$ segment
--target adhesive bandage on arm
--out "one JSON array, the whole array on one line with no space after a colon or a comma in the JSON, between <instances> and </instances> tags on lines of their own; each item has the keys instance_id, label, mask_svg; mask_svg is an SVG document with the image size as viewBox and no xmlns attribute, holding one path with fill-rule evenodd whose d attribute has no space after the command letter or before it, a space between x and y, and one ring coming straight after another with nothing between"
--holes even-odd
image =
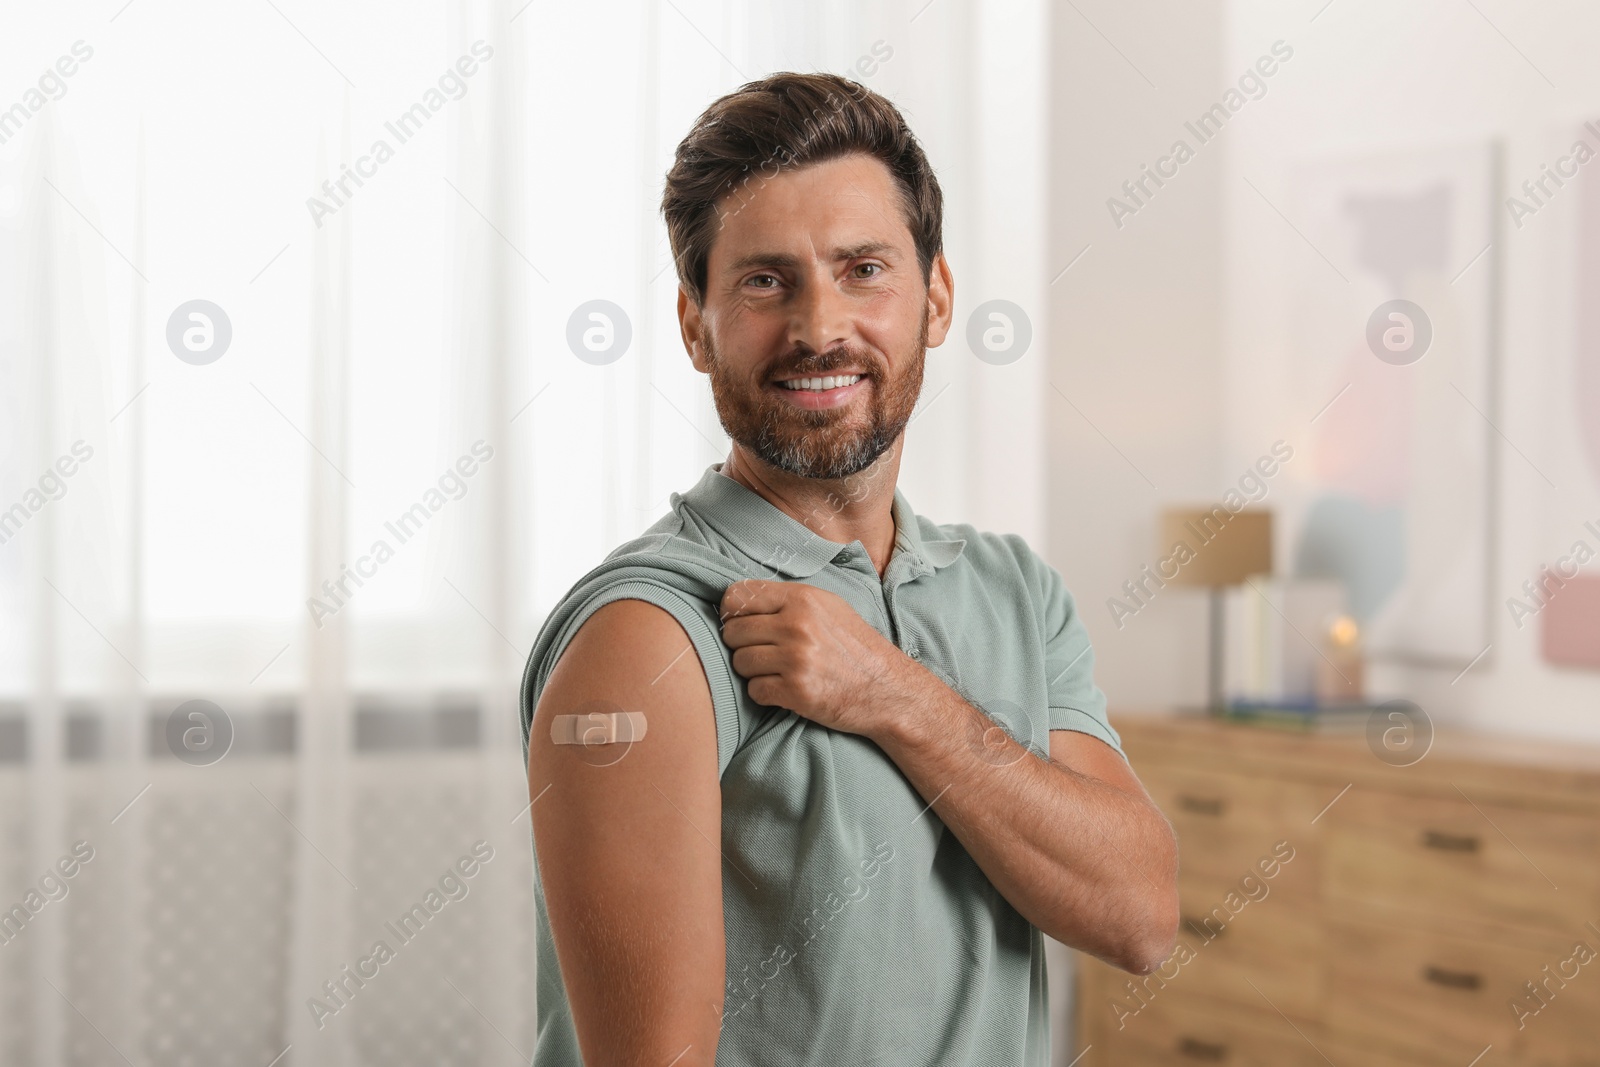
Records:
<instances>
[{"instance_id":1,"label":"adhesive bandage on arm","mask_svg":"<svg viewBox=\"0 0 1600 1067\"><path fill-rule=\"evenodd\" d=\"M571 714L553 716L551 723L551 739L554 744L599 745L635 742L645 737L647 726L643 712L593 712L581 715Z\"/></svg>"}]
</instances>

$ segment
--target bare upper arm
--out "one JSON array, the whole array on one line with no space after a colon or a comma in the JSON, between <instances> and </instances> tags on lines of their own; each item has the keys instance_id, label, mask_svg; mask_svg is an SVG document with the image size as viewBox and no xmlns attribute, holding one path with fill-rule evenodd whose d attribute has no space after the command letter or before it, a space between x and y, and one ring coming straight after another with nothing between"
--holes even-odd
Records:
<instances>
[{"instance_id":1,"label":"bare upper arm","mask_svg":"<svg viewBox=\"0 0 1600 1067\"><path fill-rule=\"evenodd\" d=\"M1081 774L1096 779L1133 796L1154 804L1128 761L1111 746L1093 735L1077 730L1056 729L1049 732L1049 748L1051 760L1060 763Z\"/></svg>"},{"instance_id":2,"label":"bare upper arm","mask_svg":"<svg viewBox=\"0 0 1600 1067\"><path fill-rule=\"evenodd\" d=\"M529 735L529 779L535 846L549 920L585 1063L594 1066L676 1061L679 1066L712 1065L720 1023L725 967L720 858L721 799L712 698L703 668L684 629L664 609L640 600L619 600L597 610L569 641L540 696ZM642 712L648 725L640 741L599 745L553 744L552 719L597 710Z\"/></svg>"}]
</instances>

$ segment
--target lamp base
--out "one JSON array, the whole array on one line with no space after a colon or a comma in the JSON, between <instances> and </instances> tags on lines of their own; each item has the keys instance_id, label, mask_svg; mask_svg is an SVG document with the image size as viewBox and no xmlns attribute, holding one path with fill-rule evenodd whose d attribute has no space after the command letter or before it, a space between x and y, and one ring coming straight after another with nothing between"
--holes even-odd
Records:
<instances>
[{"instance_id":1,"label":"lamp base","mask_svg":"<svg viewBox=\"0 0 1600 1067\"><path fill-rule=\"evenodd\" d=\"M1227 709L1223 689L1225 642L1225 587L1213 586L1208 589L1209 604L1207 700L1206 709L1209 714L1220 717Z\"/></svg>"}]
</instances>

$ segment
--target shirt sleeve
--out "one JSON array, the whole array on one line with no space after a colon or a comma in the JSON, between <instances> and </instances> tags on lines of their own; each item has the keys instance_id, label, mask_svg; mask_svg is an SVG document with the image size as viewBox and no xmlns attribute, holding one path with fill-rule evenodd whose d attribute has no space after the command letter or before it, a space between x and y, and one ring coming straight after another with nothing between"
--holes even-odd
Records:
<instances>
[{"instance_id":1,"label":"shirt sleeve","mask_svg":"<svg viewBox=\"0 0 1600 1067\"><path fill-rule=\"evenodd\" d=\"M1075 602L1058 571L1040 559L1038 565L1042 572L1045 603L1044 642L1050 729L1075 731L1090 734L1124 755L1119 736L1108 722L1106 696L1093 680L1095 655Z\"/></svg>"},{"instance_id":2,"label":"shirt sleeve","mask_svg":"<svg viewBox=\"0 0 1600 1067\"><path fill-rule=\"evenodd\" d=\"M524 759L532 716L544 685L558 660L581 626L600 608L617 600L638 599L666 610L687 632L704 669L712 697L717 739L719 777L725 772L740 741L741 730L738 708L738 682L722 645L715 607L683 593L658 580L633 574L626 576L612 576L592 584L577 596L571 596L546 624L547 633L542 632L534 650L531 677L525 684L522 708Z\"/></svg>"}]
</instances>

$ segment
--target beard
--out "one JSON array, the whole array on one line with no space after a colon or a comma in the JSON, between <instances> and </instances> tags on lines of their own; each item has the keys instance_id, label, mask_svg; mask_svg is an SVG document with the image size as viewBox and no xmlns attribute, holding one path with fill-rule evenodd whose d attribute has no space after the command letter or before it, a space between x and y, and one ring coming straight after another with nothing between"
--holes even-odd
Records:
<instances>
[{"instance_id":1,"label":"beard","mask_svg":"<svg viewBox=\"0 0 1600 1067\"><path fill-rule=\"evenodd\" d=\"M701 332L714 400L721 424L729 437L768 465L796 476L815 479L844 479L867 468L895 443L909 422L922 388L929 313L924 305L918 336L897 374L867 351L840 345L820 353L796 354L777 362L754 385L721 361L709 329ZM864 404L859 398L840 408L811 410L798 407L769 392L766 386L782 376L823 377L847 366L861 368L869 390Z\"/></svg>"}]
</instances>

